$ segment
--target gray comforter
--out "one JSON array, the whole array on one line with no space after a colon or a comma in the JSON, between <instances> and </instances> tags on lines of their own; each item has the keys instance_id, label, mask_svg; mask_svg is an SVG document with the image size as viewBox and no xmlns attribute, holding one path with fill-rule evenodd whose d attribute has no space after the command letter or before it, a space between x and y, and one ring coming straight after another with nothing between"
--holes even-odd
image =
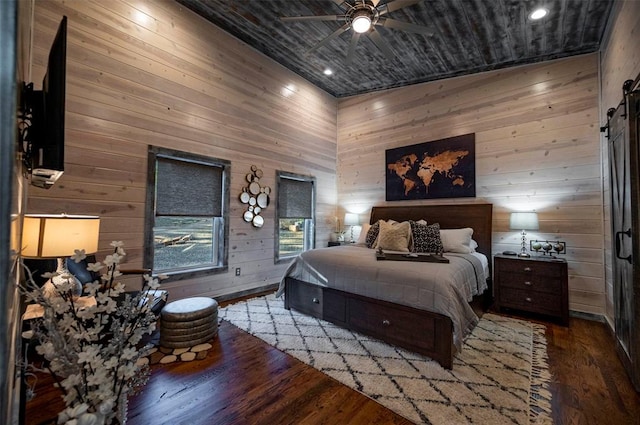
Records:
<instances>
[{"instance_id":1,"label":"gray comforter","mask_svg":"<svg viewBox=\"0 0 640 425\"><path fill-rule=\"evenodd\" d=\"M468 303L474 296L482 293L487 287L485 269L477 254L463 254L445 253L445 257L449 259L450 263L439 263L404 261L377 261L375 251L362 245L353 245L310 250L301 254L290 264L280 284L278 296L283 295L285 278L289 276L307 282L369 297L396 303L442 314L452 319L454 332L454 345L460 351L464 337L476 326L478 318Z\"/></svg>"}]
</instances>

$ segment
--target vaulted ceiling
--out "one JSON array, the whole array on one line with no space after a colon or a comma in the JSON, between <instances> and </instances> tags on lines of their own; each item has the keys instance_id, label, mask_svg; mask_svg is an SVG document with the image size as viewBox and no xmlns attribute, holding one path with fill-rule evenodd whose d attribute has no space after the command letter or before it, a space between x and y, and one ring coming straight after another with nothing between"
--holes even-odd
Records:
<instances>
[{"instance_id":1,"label":"vaulted ceiling","mask_svg":"<svg viewBox=\"0 0 640 425\"><path fill-rule=\"evenodd\" d=\"M209 21L285 66L334 96L341 97L484 71L537 62L597 51L603 36L613 0L424 0L416 2L409 0L176 0ZM408 32L381 25L374 26L376 37L360 36L349 62L347 57L352 38L352 29L340 34L336 33L346 23L342 20L281 21L281 17L316 15L345 15L350 5L364 1L383 9L397 1L409 5L384 14L383 19L392 20L426 27L431 35ZM545 18L535 21L529 18L529 13L542 4L549 12ZM384 40L392 53L385 55L375 38ZM315 47L334 32L336 36L309 53ZM332 69L333 75L324 74L324 69Z\"/></svg>"}]
</instances>

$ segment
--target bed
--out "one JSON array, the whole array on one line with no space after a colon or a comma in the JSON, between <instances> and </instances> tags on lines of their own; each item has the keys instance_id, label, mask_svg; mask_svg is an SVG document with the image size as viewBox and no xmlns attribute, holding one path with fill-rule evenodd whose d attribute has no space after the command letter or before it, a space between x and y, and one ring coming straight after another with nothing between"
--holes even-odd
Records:
<instances>
[{"instance_id":1,"label":"bed","mask_svg":"<svg viewBox=\"0 0 640 425\"><path fill-rule=\"evenodd\" d=\"M454 353L462 346L462 341L477 323L478 317L469 303L490 295L490 273L492 214L492 204L455 204L451 205L392 206L373 207L370 218L371 226L381 220L394 220L398 222L426 220L428 224L439 223L441 229L472 228L476 251L469 253L445 252L444 257L448 263L418 261L414 258L405 258L401 261L379 261L376 257L378 251L359 244L318 249L302 253L289 266L281 282L279 294L284 294L286 307L368 335L432 358L448 369L452 369Z\"/></svg>"}]
</instances>

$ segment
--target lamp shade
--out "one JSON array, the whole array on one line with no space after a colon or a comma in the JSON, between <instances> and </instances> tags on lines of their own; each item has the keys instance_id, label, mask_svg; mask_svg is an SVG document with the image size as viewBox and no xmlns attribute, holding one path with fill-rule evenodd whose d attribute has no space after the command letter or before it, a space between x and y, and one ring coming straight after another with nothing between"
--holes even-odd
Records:
<instances>
[{"instance_id":1,"label":"lamp shade","mask_svg":"<svg viewBox=\"0 0 640 425\"><path fill-rule=\"evenodd\" d=\"M517 230L539 230L539 225L537 213L533 212L513 212L510 216L510 229Z\"/></svg>"},{"instance_id":2,"label":"lamp shade","mask_svg":"<svg viewBox=\"0 0 640 425\"><path fill-rule=\"evenodd\" d=\"M344 224L350 226L355 226L360 224L358 214L352 213L346 213L345 216L344 220Z\"/></svg>"},{"instance_id":3,"label":"lamp shade","mask_svg":"<svg viewBox=\"0 0 640 425\"><path fill-rule=\"evenodd\" d=\"M72 256L76 250L84 249L86 253L95 253L98 249L100 219L96 216L68 215L25 215L23 221L22 244L22 257L43 258L54 258Z\"/></svg>"}]
</instances>

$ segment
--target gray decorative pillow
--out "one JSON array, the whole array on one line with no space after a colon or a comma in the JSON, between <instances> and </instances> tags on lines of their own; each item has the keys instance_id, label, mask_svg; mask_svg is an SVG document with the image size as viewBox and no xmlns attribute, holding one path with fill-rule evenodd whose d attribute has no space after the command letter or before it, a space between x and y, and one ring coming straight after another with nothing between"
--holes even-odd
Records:
<instances>
[{"instance_id":1,"label":"gray decorative pillow","mask_svg":"<svg viewBox=\"0 0 640 425\"><path fill-rule=\"evenodd\" d=\"M367 233L366 239L365 243L368 248L373 248L378 237L379 232L380 228L380 221L378 221L370 227Z\"/></svg>"},{"instance_id":2,"label":"gray decorative pillow","mask_svg":"<svg viewBox=\"0 0 640 425\"><path fill-rule=\"evenodd\" d=\"M410 221L412 234L413 234L413 248L412 252L421 253L442 253L444 250L443 244L440 235L440 228L439 223L436 223L429 225L420 224L414 221Z\"/></svg>"}]
</instances>

